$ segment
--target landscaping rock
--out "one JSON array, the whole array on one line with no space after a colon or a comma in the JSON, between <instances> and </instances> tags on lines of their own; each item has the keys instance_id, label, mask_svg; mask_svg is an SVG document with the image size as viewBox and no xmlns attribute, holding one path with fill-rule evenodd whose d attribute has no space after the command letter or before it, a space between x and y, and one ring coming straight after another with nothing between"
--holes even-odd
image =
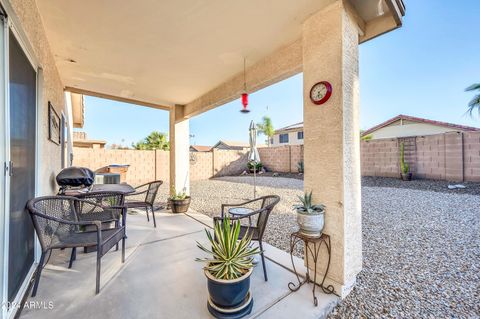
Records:
<instances>
[{"instance_id":1,"label":"landscaping rock","mask_svg":"<svg viewBox=\"0 0 480 319\"><path fill-rule=\"evenodd\" d=\"M362 190L363 270L357 277L357 283L354 289L335 309L329 318L480 318L480 230L480 183L465 183L466 189L447 190L448 181L419 181L403 182L396 179L364 178ZM303 194L303 181L299 179L261 176L257 180L258 195L277 194L282 198L270 217L265 235L265 241L286 251L289 249L289 234L298 228L292 206L298 200L295 196ZM192 209L212 216L220 215L220 203L236 203L253 198L253 176L239 176L192 182ZM303 253L300 247L295 253L300 257Z\"/></svg>"}]
</instances>

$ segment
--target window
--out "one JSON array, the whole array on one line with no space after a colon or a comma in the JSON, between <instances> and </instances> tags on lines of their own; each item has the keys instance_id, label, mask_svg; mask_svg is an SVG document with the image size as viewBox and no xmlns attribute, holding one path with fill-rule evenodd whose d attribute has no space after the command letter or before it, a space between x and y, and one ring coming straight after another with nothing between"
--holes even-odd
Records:
<instances>
[{"instance_id":1,"label":"window","mask_svg":"<svg viewBox=\"0 0 480 319\"><path fill-rule=\"evenodd\" d=\"M288 133L284 133L286 134L280 134L279 137L280 143L288 143L289 141Z\"/></svg>"},{"instance_id":2,"label":"window","mask_svg":"<svg viewBox=\"0 0 480 319\"><path fill-rule=\"evenodd\" d=\"M297 139L299 140L303 140L304 138L304 133L303 131L299 131L298 133L297 131Z\"/></svg>"}]
</instances>

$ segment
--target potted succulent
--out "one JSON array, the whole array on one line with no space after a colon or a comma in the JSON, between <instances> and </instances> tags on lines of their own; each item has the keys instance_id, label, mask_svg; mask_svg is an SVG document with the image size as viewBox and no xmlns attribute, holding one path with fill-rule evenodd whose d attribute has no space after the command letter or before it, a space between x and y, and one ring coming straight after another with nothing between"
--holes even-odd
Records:
<instances>
[{"instance_id":1,"label":"potted succulent","mask_svg":"<svg viewBox=\"0 0 480 319\"><path fill-rule=\"evenodd\" d=\"M400 146L400 165L401 175L401 179L405 181L411 181L412 179L412 174L410 171L410 167L409 167L408 163L405 162L404 153L404 143L402 142Z\"/></svg>"},{"instance_id":2,"label":"potted succulent","mask_svg":"<svg viewBox=\"0 0 480 319\"><path fill-rule=\"evenodd\" d=\"M322 233L324 225L324 220L325 206L322 204L318 204L316 205L312 204L312 192L308 193L305 193L303 197L299 196L298 197L301 203L293 206L297 213L297 222L300 228L300 232L305 235L312 237L320 237Z\"/></svg>"},{"instance_id":3,"label":"potted succulent","mask_svg":"<svg viewBox=\"0 0 480 319\"><path fill-rule=\"evenodd\" d=\"M205 230L211 248L207 248L203 245L197 242L197 246L202 250L212 256L205 258L198 258L195 260L206 263L204 270L207 281L207 285L209 294L207 306L211 314L217 318L240 318L250 313L253 306L253 301L250 291L250 277L252 273L253 263L253 256L260 252L258 248L251 247L251 235L248 233L239 240L240 228L240 221L235 221L231 222L227 217L221 222L215 222L214 235L207 230Z\"/></svg>"},{"instance_id":4,"label":"potted succulent","mask_svg":"<svg viewBox=\"0 0 480 319\"><path fill-rule=\"evenodd\" d=\"M186 213L188 210L191 201L191 197L186 195L185 191L178 193L177 194L174 190L174 195L170 196L169 201L169 205L172 210L173 213Z\"/></svg>"},{"instance_id":5,"label":"potted succulent","mask_svg":"<svg viewBox=\"0 0 480 319\"><path fill-rule=\"evenodd\" d=\"M247 167L250 173L254 173L254 168L255 170L256 174L257 173L261 171L263 167L263 164L261 162L255 163L254 161L250 161L247 163Z\"/></svg>"}]
</instances>

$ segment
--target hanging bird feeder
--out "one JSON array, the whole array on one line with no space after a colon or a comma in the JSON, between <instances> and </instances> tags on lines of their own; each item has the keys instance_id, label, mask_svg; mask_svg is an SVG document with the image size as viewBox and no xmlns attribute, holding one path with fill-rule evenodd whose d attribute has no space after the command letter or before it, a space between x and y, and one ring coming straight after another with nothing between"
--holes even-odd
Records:
<instances>
[{"instance_id":1,"label":"hanging bird feeder","mask_svg":"<svg viewBox=\"0 0 480 319\"><path fill-rule=\"evenodd\" d=\"M248 106L248 93L243 93L241 97L242 101L243 109L242 108L240 112L244 113L248 113L251 111L247 108Z\"/></svg>"},{"instance_id":2,"label":"hanging bird feeder","mask_svg":"<svg viewBox=\"0 0 480 319\"><path fill-rule=\"evenodd\" d=\"M248 94L246 88L246 60L244 57L244 93L242 93L241 98L242 103L243 107L240 111L242 113L249 113L250 111L248 108Z\"/></svg>"}]
</instances>

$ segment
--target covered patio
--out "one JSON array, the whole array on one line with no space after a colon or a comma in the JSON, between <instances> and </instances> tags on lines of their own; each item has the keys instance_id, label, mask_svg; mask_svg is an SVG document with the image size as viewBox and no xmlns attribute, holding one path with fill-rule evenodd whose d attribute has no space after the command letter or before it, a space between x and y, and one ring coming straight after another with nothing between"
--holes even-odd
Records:
<instances>
[{"instance_id":1,"label":"covered patio","mask_svg":"<svg viewBox=\"0 0 480 319\"><path fill-rule=\"evenodd\" d=\"M21 312L21 318L95 318L99 316L111 318L211 318L206 306L208 293L205 278L202 273L203 264L195 262L194 258L204 256L196 246L196 241L207 243L204 229L209 227L212 222L207 216L193 212L175 215L163 210L157 214L158 227L154 228L147 222L144 214L128 215L128 236L125 265L120 262L120 251L112 251L105 256L102 266L102 287L99 295L94 294L95 278L95 254L80 254L72 269L68 269L69 256L70 250L55 252L43 272L37 296L27 300L27 307ZM254 298L254 306L249 318L291 318L295 316L302 318L324 318L340 299L334 295L326 295L318 291L319 304L317 308L312 305L311 286L303 286L298 292L292 293L288 288L288 283L297 280L291 269L290 257L284 252L266 244L267 264L270 280L265 283L260 263L254 270L251 285ZM302 273L306 271L302 260L295 257L295 261Z\"/></svg>"},{"instance_id":2,"label":"covered patio","mask_svg":"<svg viewBox=\"0 0 480 319\"><path fill-rule=\"evenodd\" d=\"M342 298L350 292L362 267L358 48L360 44L401 26L405 8L401 0L338 0L222 1L128 1L0 0L28 54L35 58L32 64L38 72L37 108L45 109L51 100L69 115L68 125L71 132L75 93L126 102L169 112L169 176L170 194L179 189L189 193L189 119L239 98L244 93L252 93L299 73L303 73L303 90L305 191L313 191L313 201L327 206L324 233L331 237L331 265L325 284L333 286L337 295ZM102 273L103 287L99 296L93 294L92 256L80 254L73 271L65 269L66 255L54 255L43 275L38 295L33 301L53 300L54 309L23 309L22 316L36 318L56 316L68 317L163 317L168 318L207 317L205 280L201 265L192 261L198 252L194 241L204 239L202 228L212 222L193 213L185 215L159 214L158 229L153 229L137 216L129 216L126 265L121 265L119 254L112 251L106 255ZM270 246L265 248L271 280L262 282L260 270L255 268L252 286L255 302L252 317L276 318L287 317L317 318L325 315L337 299L331 296L319 299L319 307L312 307L310 286L303 286L298 293L291 293L286 285L294 278L289 268L289 256ZM63 167L55 157L60 147L51 145L38 138L35 167L35 197L56 193L55 175ZM24 285L10 296L3 295L3 301L21 300L39 257L39 245L35 242L35 255L26 267L33 269L23 279ZM329 83L331 96L316 104L312 88L321 83ZM39 116L37 126L42 128L40 137L46 137L47 126ZM318 267L318 278L322 278L326 267ZM9 316L14 313L9 308L3 315Z\"/></svg>"},{"instance_id":3,"label":"covered patio","mask_svg":"<svg viewBox=\"0 0 480 319\"><path fill-rule=\"evenodd\" d=\"M253 1L228 3L218 1L204 7L193 1L178 2L138 3L125 2L111 10L110 6L93 2L84 3L40 0L38 4L66 91L118 100L169 111L170 115L170 190L189 190L189 119L240 97L242 93L252 93L303 71L304 89L304 142L305 190L312 191L316 202L324 203L327 207L325 232L332 237L332 266L327 280L341 297L346 296L353 286L362 263L360 185L358 45L399 27L405 10L402 0L337 1L332 0L295 2L287 1L276 2L275 9L265 3L260 6ZM311 88L321 81L331 84L333 95L322 106L312 103ZM127 17L135 22L135 28L121 23Z\"/></svg>"}]
</instances>

